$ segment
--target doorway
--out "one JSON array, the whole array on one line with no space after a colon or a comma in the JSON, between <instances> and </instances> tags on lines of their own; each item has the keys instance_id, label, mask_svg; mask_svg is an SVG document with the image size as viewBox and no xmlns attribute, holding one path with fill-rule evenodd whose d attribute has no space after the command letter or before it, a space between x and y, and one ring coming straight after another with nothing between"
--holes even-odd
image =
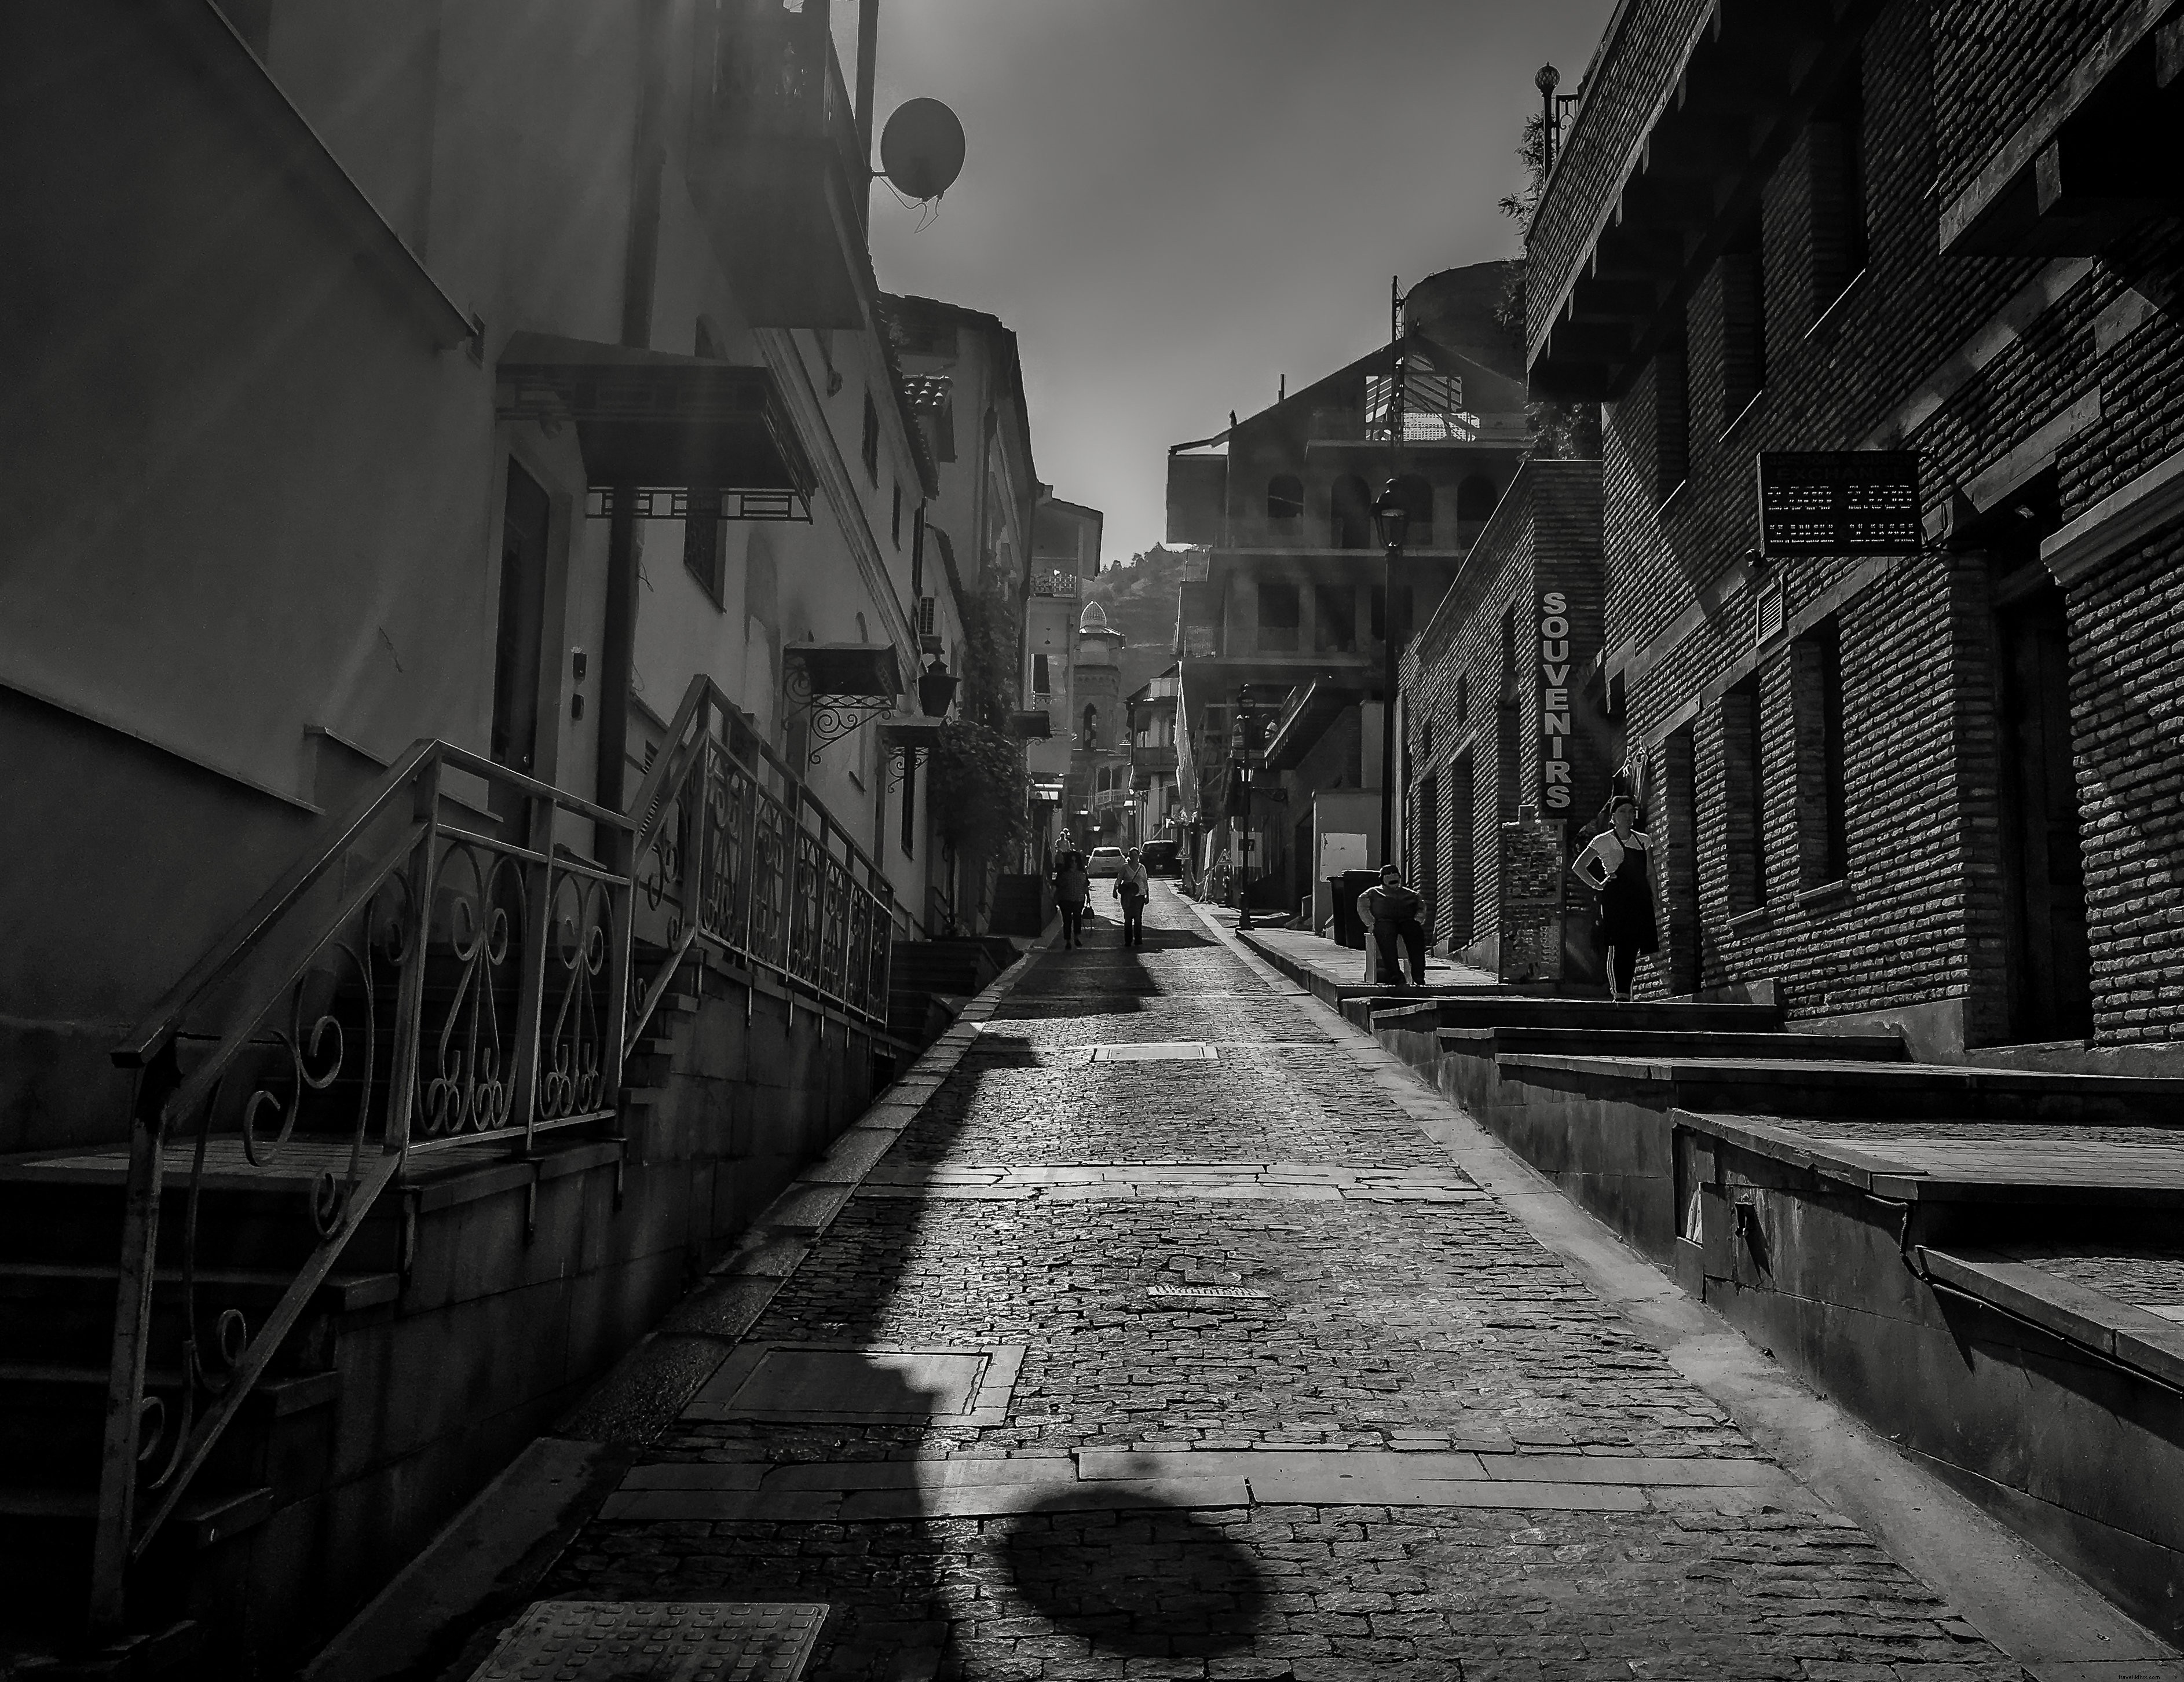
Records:
<instances>
[{"instance_id":1,"label":"doorway","mask_svg":"<svg viewBox=\"0 0 2184 1682\"><path fill-rule=\"evenodd\" d=\"M1452 955L1470 945L1474 939L1475 845L1474 761L1468 749L1452 761L1448 774L1448 824L1450 844L1448 939Z\"/></svg>"},{"instance_id":2,"label":"doorway","mask_svg":"<svg viewBox=\"0 0 2184 1682\"><path fill-rule=\"evenodd\" d=\"M2000 732L2000 816L2008 1016L2011 1039L2018 1042L2086 1039L2092 1031L2086 913L2069 696L2069 636L2064 592L2037 561L2008 572L1996 586L1996 657Z\"/></svg>"},{"instance_id":3,"label":"doorway","mask_svg":"<svg viewBox=\"0 0 2184 1682\"><path fill-rule=\"evenodd\" d=\"M514 460L509 461L505 496L489 755L496 763L532 775L537 760L550 503L545 490Z\"/></svg>"},{"instance_id":4,"label":"doorway","mask_svg":"<svg viewBox=\"0 0 2184 1682\"><path fill-rule=\"evenodd\" d=\"M1440 782L1438 774L1429 774L1418 783L1418 804L1416 888L1426 904L1428 919L1427 938L1429 944L1435 938L1443 909L1438 894Z\"/></svg>"}]
</instances>

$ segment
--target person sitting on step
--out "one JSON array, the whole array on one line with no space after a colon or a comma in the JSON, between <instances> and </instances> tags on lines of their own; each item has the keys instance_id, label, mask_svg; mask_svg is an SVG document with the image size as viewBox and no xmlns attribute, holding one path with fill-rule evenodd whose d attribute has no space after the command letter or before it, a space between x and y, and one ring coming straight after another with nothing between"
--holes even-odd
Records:
<instances>
[{"instance_id":1,"label":"person sitting on step","mask_svg":"<svg viewBox=\"0 0 2184 1682\"><path fill-rule=\"evenodd\" d=\"M1401 955L1408 957L1412 985L1424 986L1426 907L1423 896L1402 881L1400 867L1391 863L1381 866L1379 885L1368 890L1360 899L1360 915L1370 917L1371 936L1379 953L1379 979L1399 985L1402 979Z\"/></svg>"}]
</instances>

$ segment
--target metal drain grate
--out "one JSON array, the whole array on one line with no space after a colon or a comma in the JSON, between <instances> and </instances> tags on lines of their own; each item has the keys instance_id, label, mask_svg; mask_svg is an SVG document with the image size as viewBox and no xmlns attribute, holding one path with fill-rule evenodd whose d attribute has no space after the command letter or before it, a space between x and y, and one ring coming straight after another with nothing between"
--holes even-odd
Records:
<instances>
[{"instance_id":1,"label":"metal drain grate","mask_svg":"<svg viewBox=\"0 0 2184 1682\"><path fill-rule=\"evenodd\" d=\"M674 1679L674 1682L795 1682L812 1654L828 1609L825 1603L698 1602L627 1602L549 1601L533 1603L472 1675L470 1682L635 1682L635 1679Z\"/></svg>"},{"instance_id":2,"label":"metal drain grate","mask_svg":"<svg viewBox=\"0 0 2184 1682\"><path fill-rule=\"evenodd\" d=\"M1155 1285L1148 1288L1146 1295L1156 1299L1207 1299L1253 1300L1273 1300L1272 1293L1247 1287L1234 1286L1195 1287L1189 1286Z\"/></svg>"}]
</instances>

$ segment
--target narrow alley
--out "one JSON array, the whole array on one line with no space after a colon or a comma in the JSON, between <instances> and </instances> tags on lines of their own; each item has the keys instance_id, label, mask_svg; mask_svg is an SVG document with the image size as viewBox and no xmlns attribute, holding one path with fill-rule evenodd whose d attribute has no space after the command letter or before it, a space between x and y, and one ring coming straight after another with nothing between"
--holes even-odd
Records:
<instances>
[{"instance_id":1,"label":"narrow alley","mask_svg":"<svg viewBox=\"0 0 2184 1682\"><path fill-rule=\"evenodd\" d=\"M669 1323L688 1329L762 1291L771 1300L676 1423L660 1432L536 1592L566 1601L824 1603L807 1674L818 1678L1548 1678L2015 1679L2023 1674L1934 1592L1781 1468L1455 1160L1484 1138L1360 1035L1239 947L1224 926L1160 885L1137 951L1105 920L1081 950L1037 951L934 1052L953 1072L912 1075L834 1148L838 1212L784 1262L778 1234L745 1249Z\"/></svg>"}]
</instances>

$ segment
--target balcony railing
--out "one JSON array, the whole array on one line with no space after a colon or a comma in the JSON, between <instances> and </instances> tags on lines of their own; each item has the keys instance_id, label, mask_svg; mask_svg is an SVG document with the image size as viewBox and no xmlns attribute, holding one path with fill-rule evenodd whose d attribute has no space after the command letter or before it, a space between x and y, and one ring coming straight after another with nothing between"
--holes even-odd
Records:
<instances>
[{"instance_id":1,"label":"balcony railing","mask_svg":"<svg viewBox=\"0 0 2184 1682\"><path fill-rule=\"evenodd\" d=\"M844 86L822 8L811 8L798 14L784 11L755 15L721 11L711 68L709 123L715 135L772 142L819 142L831 147L848 180L859 182L866 170L851 103Z\"/></svg>"}]
</instances>

